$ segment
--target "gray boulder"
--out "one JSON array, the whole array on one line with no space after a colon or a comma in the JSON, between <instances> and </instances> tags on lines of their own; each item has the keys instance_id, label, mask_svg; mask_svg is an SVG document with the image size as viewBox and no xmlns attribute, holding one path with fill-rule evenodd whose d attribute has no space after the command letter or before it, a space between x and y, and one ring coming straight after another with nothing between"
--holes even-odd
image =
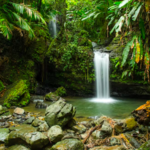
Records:
<instances>
[{"instance_id":1,"label":"gray boulder","mask_svg":"<svg viewBox=\"0 0 150 150\"><path fill-rule=\"evenodd\" d=\"M9 129L7 128L0 128L0 143L4 143L7 138L9 134Z\"/></svg>"},{"instance_id":2,"label":"gray boulder","mask_svg":"<svg viewBox=\"0 0 150 150\"><path fill-rule=\"evenodd\" d=\"M59 142L52 147L51 150L84 150L84 145L83 144L80 140L74 139L66 139L64 140Z\"/></svg>"},{"instance_id":3,"label":"gray boulder","mask_svg":"<svg viewBox=\"0 0 150 150\"><path fill-rule=\"evenodd\" d=\"M44 132L48 131L49 127L47 123L44 121L44 123L39 126L37 130L37 131Z\"/></svg>"},{"instance_id":4,"label":"gray boulder","mask_svg":"<svg viewBox=\"0 0 150 150\"><path fill-rule=\"evenodd\" d=\"M64 100L60 100L47 107L45 114L45 121L47 122L50 127L54 125L60 125L62 127L66 125L74 116L76 112L75 106L74 108L72 105L73 104L69 104L63 101Z\"/></svg>"},{"instance_id":5,"label":"gray boulder","mask_svg":"<svg viewBox=\"0 0 150 150\"><path fill-rule=\"evenodd\" d=\"M14 143L17 144L23 144L23 145L25 144L31 147L31 149L35 150L40 149L41 149L49 143L48 137L43 134L40 132L36 132L36 129L34 127L24 124L20 126L19 126L14 129L16 131L12 131L9 135L7 139L7 144L10 146L14 144Z\"/></svg>"},{"instance_id":6,"label":"gray boulder","mask_svg":"<svg viewBox=\"0 0 150 150\"><path fill-rule=\"evenodd\" d=\"M32 126L37 127L44 123L45 122L37 118L32 122Z\"/></svg>"},{"instance_id":7,"label":"gray boulder","mask_svg":"<svg viewBox=\"0 0 150 150\"><path fill-rule=\"evenodd\" d=\"M63 132L61 127L57 125L54 126L53 126L49 129L48 133L48 136L50 140L50 141L55 143L59 141L60 141L63 136Z\"/></svg>"}]
</instances>

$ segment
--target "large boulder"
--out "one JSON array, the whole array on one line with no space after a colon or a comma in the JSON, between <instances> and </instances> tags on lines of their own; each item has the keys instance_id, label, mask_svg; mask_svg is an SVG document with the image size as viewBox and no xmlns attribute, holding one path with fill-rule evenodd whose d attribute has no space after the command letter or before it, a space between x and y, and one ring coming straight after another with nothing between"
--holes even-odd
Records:
<instances>
[{"instance_id":1,"label":"large boulder","mask_svg":"<svg viewBox=\"0 0 150 150\"><path fill-rule=\"evenodd\" d=\"M72 105L73 104L69 104L63 101L64 100L60 100L47 107L45 114L45 120L48 124L50 126L56 125L60 125L62 127L66 125L74 116L76 112L75 106L74 108Z\"/></svg>"},{"instance_id":2,"label":"large boulder","mask_svg":"<svg viewBox=\"0 0 150 150\"><path fill-rule=\"evenodd\" d=\"M7 137L9 134L9 129L7 128L0 128L0 143L4 143L7 138Z\"/></svg>"},{"instance_id":3,"label":"large boulder","mask_svg":"<svg viewBox=\"0 0 150 150\"><path fill-rule=\"evenodd\" d=\"M25 80L21 80L14 82L6 91L2 99L3 102L4 100L4 106L10 107L11 106L25 106L29 103L30 99L30 95L28 89L28 87Z\"/></svg>"},{"instance_id":4,"label":"large boulder","mask_svg":"<svg viewBox=\"0 0 150 150\"><path fill-rule=\"evenodd\" d=\"M30 147L34 150L41 149L49 143L48 137L42 133L40 132L36 132L36 129L33 127L25 124L20 126L19 126L14 129L16 131L12 131L9 135L7 139L7 144L10 146L15 144L13 143L17 144L21 144L25 145L24 144L29 146Z\"/></svg>"},{"instance_id":5,"label":"large boulder","mask_svg":"<svg viewBox=\"0 0 150 150\"><path fill-rule=\"evenodd\" d=\"M63 132L61 127L57 125L54 126L53 126L49 129L48 133L48 136L50 140L50 141L55 143L59 141L60 141L63 136Z\"/></svg>"},{"instance_id":6,"label":"large boulder","mask_svg":"<svg viewBox=\"0 0 150 150\"><path fill-rule=\"evenodd\" d=\"M59 142L50 149L52 150L84 150L84 146L82 142L76 139L66 139L64 140Z\"/></svg>"}]
</instances>

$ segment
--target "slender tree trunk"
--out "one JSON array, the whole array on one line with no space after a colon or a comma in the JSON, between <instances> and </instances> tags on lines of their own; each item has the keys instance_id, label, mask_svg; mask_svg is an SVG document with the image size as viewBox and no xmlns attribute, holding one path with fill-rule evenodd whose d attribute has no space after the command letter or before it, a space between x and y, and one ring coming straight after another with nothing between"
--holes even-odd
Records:
<instances>
[{"instance_id":1,"label":"slender tree trunk","mask_svg":"<svg viewBox=\"0 0 150 150\"><path fill-rule=\"evenodd\" d=\"M37 9L40 13L41 10L42 0L39 0L38 5L38 9Z\"/></svg>"}]
</instances>

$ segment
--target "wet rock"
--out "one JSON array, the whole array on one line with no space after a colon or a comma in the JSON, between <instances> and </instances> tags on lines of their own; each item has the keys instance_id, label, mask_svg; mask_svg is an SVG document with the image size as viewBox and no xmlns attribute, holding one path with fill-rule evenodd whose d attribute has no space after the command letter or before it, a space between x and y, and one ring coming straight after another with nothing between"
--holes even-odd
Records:
<instances>
[{"instance_id":1,"label":"wet rock","mask_svg":"<svg viewBox=\"0 0 150 150\"><path fill-rule=\"evenodd\" d=\"M24 112L24 109L17 107L14 111L14 113L21 115L24 114L25 110Z\"/></svg>"},{"instance_id":2,"label":"wet rock","mask_svg":"<svg viewBox=\"0 0 150 150\"><path fill-rule=\"evenodd\" d=\"M76 139L81 139L73 133L67 133L67 134L63 136L62 140L67 139L73 139L71 138Z\"/></svg>"},{"instance_id":3,"label":"wet rock","mask_svg":"<svg viewBox=\"0 0 150 150\"><path fill-rule=\"evenodd\" d=\"M85 132L86 131L86 127L84 125L78 124L80 125L76 125L72 127L73 130L81 134Z\"/></svg>"},{"instance_id":4,"label":"wet rock","mask_svg":"<svg viewBox=\"0 0 150 150\"><path fill-rule=\"evenodd\" d=\"M4 143L7 138L9 134L9 129L7 128L0 128L0 143Z\"/></svg>"},{"instance_id":5,"label":"wet rock","mask_svg":"<svg viewBox=\"0 0 150 150\"><path fill-rule=\"evenodd\" d=\"M51 149L52 150L84 150L84 146L82 142L76 139L66 139L64 140L59 142L54 145Z\"/></svg>"},{"instance_id":6,"label":"wet rock","mask_svg":"<svg viewBox=\"0 0 150 150\"><path fill-rule=\"evenodd\" d=\"M35 108L40 108L38 109L47 108L48 105L46 103L42 102L36 102Z\"/></svg>"},{"instance_id":7,"label":"wet rock","mask_svg":"<svg viewBox=\"0 0 150 150\"><path fill-rule=\"evenodd\" d=\"M92 134L92 135L94 139L98 139L103 138L103 133L101 131L97 130L95 130Z\"/></svg>"},{"instance_id":8,"label":"wet rock","mask_svg":"<svg viewBox=\"0 0 150 150\"><path fill-rule=\"evenodd\" d=\"M28 124L32 124L32 123L35 119L35 117L29 117L24 123Z\"/></svg>"},{"instance_id":9,"label":"wet rock","mask_svg":"<svg viewBox=\"0 0 150 150\"><path fill-rule=\"evenodd\" d=\"M101 116L101 117L93 121L93 124L96 125L100 125L103 121L107 121L108 117L106 116Z\"/></svg>"},{"instance_id":10,"label":"wet rock","mask_svg":"<svg viewBox=\"0 0 150 150\"><path fill-rule=\"evenodd\" d=\"M38 127L37 131L44 132L48 131L49 127L47 123L45 122L43 123Z\"/></svg>"},{"instance_id":11,"label":"wet rock","mask_svg":"<svg viewBox=\"0 0 150 150\"><path fill-rule=\"evenodd\" d=\"M122 146L110 146L112 147L106 146L99 146L101 147L96 147L89 149L92 150L126 150L126 148Z\"/></svg>"},{"instance_id":12,"label":"wet rock","mask_svg":"<svg viewBox=\"0 0 150 150\"><path fill-rule=\"evenodd\" d=\"M48 136L50 140L50 141L55 143L59 141L60 141L63 136L63 132L61 127L57 125L54 126L53 126L49 129L48 133Z\"/></svg>"},{"instance_id":13,"label":"wet rock","mask_svg":"<svg viewBox=\"0 0 150 150\"><path fill-rule=\"evenodd\" d=\"M60 96L59 96L53 92L51 92L45 95L45 100L50 101L55 101L59 100Z\"/></svg>"},{"instance_id":14,"label":"wet rock","mask_svg":"<svg viewBox=\"0 0 150 150\"><path fill-rule=\"evenodd\" d=\"M75 109L76 108L72 106L72 105L65 102L61 100L58 101L48 107L47 108L45 114L45 120L48 124L49 126L58 125L62 126L62 127L66 125L74 116L76 111Z\"/></svg>"},{"instance_id":15,"label":"wet rock","mask_svg":"<svg viewBox=\"0 0 150 150\"><path fill-rule=\"evenodd\" d=\"M105 120L101 128L101 131L108 135L110 135L112 132L112 128L108 122L106 121Z\"/></svg>"},{"instance_id":16,"label":"wet rock","mask_svg":"<svg viewBox=\"0 0 150 150\"><path fill-rule=\"evenodd\" d=\"M48 137L42 133L40 132L36 132L36 129L33 127L29 125L24 124L24 125L19 126L14 128L15 131L12 131L9 135L7 139L7 144L10 146L14 144L14 143L17 144L23 144L23 145L25 144L31 147L31 149L35 150L40 149L41 149L49 143Z\"/></svg>"},{"instance_id":17,"label":"wet rock","mask_svg":"<svg viewBox=\"0 0 150 150\"><path fill-rule=\"evenodd\" d=\"M114 137L111 137L109 141L109 144L110 146L121 145L121 144L120 140Z\"/></svg>"},{"instance_id":18,"label":"wet rock","mask_svg":"<svg viewBox=\"0 0 150 150\"><path fill-rule=\"evenodd\" d=\"M64 99L64 98L60 97L59 100L67 101Z\"/></svg>"},{"instance_id":19,"label":"wet rock","mask_svg":"<svg viewBox=\"0 0 150 150\"><path fill-rule=\"evenodd\" d=\"M137 127L137 123L133 117L129 117L125 119L121 119L115 120L116 123L114 129L115 127L115 132L118 134L122 133L126 131L130 131Z\"/></svg>"},{"instance_id":20,"label":"wet rock","mask_svg":"<svg viewBox=\"0 0 150 150\"><path fill-rule=\"evenodd\" d=\"M37 102L40 101L38 102L44 101L44 96L36 95L32 95L30 98L31 102Z\"/></svg>"},{"instance_id":21,"label":"wet rock","mask_svg":"<svg viewBox=\"0 0 150 150\"><path fill-rule=\"evenodd\" d=\"M150 139L149 141L145 142L138 150L150 150Z\"/></svg>"},{"instance_id":22,"label":"wet rock","mask_svg":"<svg viewBox=\"0 0 150 150\"><path fill-rule=\"evenodd\" d=\"M32 123L32 126L37 127L44 123L43 121L38 119L37 117Z\"/></svg>"},{"instance_id":23,"label":"wet rock","mask_svg":"<svg viewBox=\"0 0 150 150\"><path fill-rule=\"evenodd\" d=\"M22 145L14 145L10 147L6 150L30 150L30 149Z\"/></svg>"},{"instance_id":24,"label":"wet rock","mask_svg":"<svg viewBox=\"0 0 150 150\"><path fill-rule=\"evenodd\" d=\"M2 116L9 115L9 111L6 107L2 107L2 105L0 105L0 116Z\"/></svg>"}]
</instances>

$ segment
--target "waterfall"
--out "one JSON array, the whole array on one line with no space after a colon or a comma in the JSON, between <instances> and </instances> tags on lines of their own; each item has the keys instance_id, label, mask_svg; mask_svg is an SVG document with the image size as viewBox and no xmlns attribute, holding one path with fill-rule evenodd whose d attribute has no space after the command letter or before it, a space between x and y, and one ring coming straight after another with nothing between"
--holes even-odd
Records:
<instances>
[{"instance_id":1,"label":"waterfall","mask_svg":"<svg viewBox=\"0 0 150 150\"><path fill-rule=\"evenodd\" d=\"M56 38L57 34L57 20L55 15L52 19L52 21L51 19L48 25L49 27L49 32L53 38Z\"/></svg>"},{"instance_id":2,"label":"waterfall","mask_svg":"<svg viewBox=\"0 0 150 150\"><path fill-rule=\"evenodd\" d=\"M110 96L109 91L109 54L105 53L101 53L98 51L93 53L95 54L94 61L95 66L96 80L96 88L97 98L109 98L109 94Z\"/></svg>"}]
</instances>

